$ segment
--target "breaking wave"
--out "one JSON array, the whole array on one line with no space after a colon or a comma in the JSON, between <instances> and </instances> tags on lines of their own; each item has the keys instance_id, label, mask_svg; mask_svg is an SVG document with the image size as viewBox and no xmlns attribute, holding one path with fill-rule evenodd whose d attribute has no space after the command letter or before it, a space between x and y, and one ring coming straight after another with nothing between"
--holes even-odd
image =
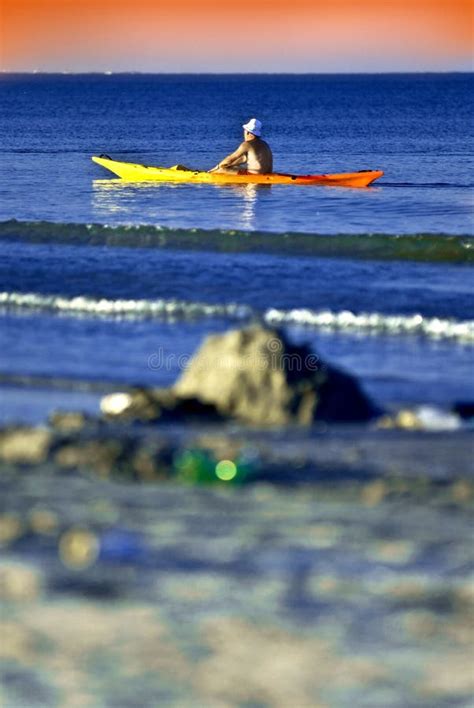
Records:
<instances>
[{"instance_id":1,"label":"breaking wave","mask_svg":"<svg viewBox=\"0 0 474 708\"><path fill-rule=\"evenodd\" d=\"M246 319L251 317L253 312L251 308L244 305L230 304L218 305L195 302L159 299L155 300L109 299L97 299L86 296L69 297L34 293L22 293L0 292L0 308L10 309L14 308L36 310L79 315L113 317L121 317L143 319L149 318L170 319L187 319L211 317L224 317L234 319Z\"/></svg>"},{"instance_id":2,"label":"breaking wave","mask_svg":"<svg viewBox=\"0 0 474 708\"><path fill-rule=\"evenodd\" d=\"M413 334L434 338L453 339L466 342L474 342L474 320L460 321L449 319L432 318L424 317L420 314L406 315L389 315L378 313L362 313L356 314L350 311L333 312L329 311L315 311L308 309L295 309L287 311L274 309L270 309L265 314L265 319L268 324L281 325L298 325L331 331L397 334Z\"/></svg>"},{"instance_id":3,"label":"breaking wave","mask_svg":"<svg viewBox=\"0 0 474 708\"><path fill-rule=\"evenodd\" d=\"M474 238L464 235L430 234L403 234L397 235L368 233L331 235L296 233L249 232L225 230L181 229L147 225L112 226L96 224L9 221L0 222L0 241L19 241L34 244L44 244L102 246L137 248L169 248L185 250L207 250L230 253L262 253L312 257L351 258L374 260L394 260L470 264L474 264Z\"/></svg>"},{"instance_id":4,"label":"breaking wave","mask_svg":"<svg viewBox=\"0 0 474 708\"><path fill-rule=\"evenodd\" d=\"M0 309L4 311L18 310L25 311L39 311L72 316L135 319L158 319L168 321L208 318L222 318L234 321L246 321L259 320L273 326L299 326L331 332L422 336L437 339L450 339L465 343L474 343L474 320L461 321L452 319L430 318L418 314L408 315L390 315L379 313L355 313L348 311L333 312L328 310L294 309L285 310L272 308L260 312L248 306L234 303L218 304L161 299L152 300L110 299L101 299L82 296L71 297L34 293L0 292Z\"/></svg>"}]
</instances>

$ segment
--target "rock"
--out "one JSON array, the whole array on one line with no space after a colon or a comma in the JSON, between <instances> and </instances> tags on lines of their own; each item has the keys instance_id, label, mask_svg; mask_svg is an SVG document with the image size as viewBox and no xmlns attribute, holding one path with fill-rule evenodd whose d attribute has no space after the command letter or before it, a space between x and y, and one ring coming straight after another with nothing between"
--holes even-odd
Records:
<instances>
[{"instance_id":1,"label":"rock","mask_svg":"<svg viewBox=\"0 0 474 708\"><path fill-rule=\"evenodd\" d=\"M136 389L135 391L127 392L119 392L110 394L102 398L100 406L102 412L106 417L113 418L121 418L127 420L138 419L144 421L152 421L160 418L162 411L159 394L159 390L155 390Z\"/></svg>"},{"instance_id":2,"label":"rock","mask_svg":"<svg viewBox=\"0 0 474 708\"><path fill-rule=\"evenodd\" d=\"M63 534L59 541L59 557L65 566L74 570L82 570L93 565L98 557L100 549L100 543L99 539L95 533L86 528L77 527L70 529Z\"/></svg>"},{"instance_id":3,"label":"rock","mask_svg":"<svg viewBox=\"0 0 474 708\"><path fill-rule=\"evenodd\" d=\"M277 426L291 424L309 425L315 420L334 422L355 422L371 420L379 412L362 391L353 377L324 363L305 346L293 346L276 330L254 326L208 337L175 386L168 389L138 389L128 392L118 392L104 397L101 402L101 411L108 419L135 420L145 422L172 421L237 419L242 422L262 426Z\"/></svg>"},{"instance_id":4,"label":"rock","mask_svg":"<svg viewBox=\"0 0 474 708\"><path fill-rule=\"evenodd\" d=\"M133 448L128 449L126 441L112 438L85 441L78 439L59 446L54 455L54 461L60 467L67 469L72 469L84 467L91 468L100 476L107 477L124 466L128 467Z\"/></svg>"},{"instance_id":5,"label":"rock","mask_svg":"<svg viewBox=\"0 0 474 708\"><path fill-rule=\"evenodd\" d=\"M377 415L377 410L361 390L354 378L324 363L305 346L293 346L276 330L254 326L208 337L173 389L180 399L194 398L203 403L214 406L221 415L238 419L244 422L264 426L276 426L290 424L307 425L316 420L347 422L366 421Z\"/></svg>"},{"instance_id":6,"label":"rock","mask_svg":"<svg viewBox=\"0 0 474 708\"><path fill-rule=\"evenodd\" d=\"M21 563L7 561L0 564L0 599L4 602L20 602L29 601L37 599L41 591L43 583L42 577L40 571Z\"/></svg>"},{"instance_id":7,"label":"rock","mask_svg":"<svg viewBox=\"0 0 474 708\"><path fill-rule=\"evenodd\" d=\"M88 423L94 421L93 417L80 411L54 411L50 416L48 420L49 424L54 428L59 431L69 432L82 430Z\"/></svg>"},{"instance_id":8,"label":"rock","mask_svg":"<svg viewBox=\"0 0 474 708\"><path fill-rule=\"evenodd\" d=\"M156 432L151 438L141 439L140 434L136 435L126 433L122 430L108 430L104 427L92 437L72 435L67 438L58 439L52 451L52 462L63 470L88 470L103 478L115 476L125 479L140 479L146 481L168 478L172 475L175 447L165 439L157 437Z\"/></svg>"},{"instance_id":9,"label":"rock","mask_svg":"<svg viewBox=\"0 0 474 708\"><path fill-rule=\"evenodd\" d=\"M456 430L461 427L461 417L455 413L449 412L430 405L424 405L422 406L418 406L415 411L419 421L423 429L435 432Z\"/></svg>"},{"instance_id":10,"label":"rock","mask_svg":"<svg viewBox=\"0 0 474 708\"><path fill-rule=\"evenodd\" d=\"M59 519L56 513L46 508L33 508L29 514L29 524L31 531L37 534L45 536L52 536L56 533L59 523Z\"/></svg>"},{"instance_id":11,"label":"rock","mask_svg":"<svg viewBox=\"0 0 474 708\"><path fill-rule=\"evenodd\" d=\"M22 536L25 530L24 523L18 515L14 513L6 513L0 515L0 547L6 546L15 541Z\"/></svg>"},{"instance_id":12,"label":"rock","mask_svg":"<svg viewBox=\"0 0 474 708\"><path fill-rule=\"evenodd\" d=\"M0 435L0 459L4 462L15 464L36 464L45 461L47 457L52 439L51 433L47 430L43 428L19 428L8 428L2 431Z\"/></svg>"},{"instance_id":13,"label":"rock","mask_svg":"<svg viewBox=\"0 0 474 708\"><path fill-rule=\"evenodd\" d=\"M461 426L461 419L459 415L448 411L444 411L433 406L427 405L423 406L419 406L413 409L401 409L394 414L381 417L377 423L377 427L384 429L399 429L436 432L458 430Z\"/></svg>"},{"instance_id":14,"label":"rock","mask_svg":"<svg viewBox=\"0 0 474 708\"><path fill-rule=\"evenodd\" d=\"M196 419L221 420L221 416L213 404L206 403L194 397L185 398L179 397L173 389L136 389L126 393L119 392L111 394L104 397L101 402L101 411L108 419L135 420L143 422L166 421L186 421Z\"/></svg>"}]
</instances>

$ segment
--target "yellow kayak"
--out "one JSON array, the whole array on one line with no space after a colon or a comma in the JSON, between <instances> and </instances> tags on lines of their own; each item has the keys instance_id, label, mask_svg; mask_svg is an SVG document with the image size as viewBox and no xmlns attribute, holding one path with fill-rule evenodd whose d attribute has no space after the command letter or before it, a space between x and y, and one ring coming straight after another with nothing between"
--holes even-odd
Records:
<instances>
[{"instance_id":1,"label":"yellow kayak","mask_svg":"<svg viewBox=\"0 0 474 708\"><path fill-rule=\"evenodd\" d=\"M358 172L349 173L314 175L297 175L273 173L269 174L250 174L243 171L233 174L222 174L194 171L179 165L168 168L156 167L117 161L105 156L93 156L92 160L124 180L128 182L161 181L220 184L287 184L333 186L350 187L366 187L384 174L382 170L362 170Z\"/></svg>"}]
</instances>

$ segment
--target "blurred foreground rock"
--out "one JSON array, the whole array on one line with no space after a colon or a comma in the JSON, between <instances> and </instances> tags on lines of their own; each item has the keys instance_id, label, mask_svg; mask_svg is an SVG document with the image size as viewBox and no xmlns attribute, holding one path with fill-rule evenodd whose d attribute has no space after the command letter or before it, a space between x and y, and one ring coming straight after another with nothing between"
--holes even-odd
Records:
<instances>
[{"instance_id":1,"label":"blurred foreground rock","mask_svg":"<svg viewBox=\"0 0 474 708\"><path fill-rule=\"evenodd\" d=\"M102 399L102 411L108 416L151 421L170 418L177 419L193 417L220 417L258 426L310 425L314 421L339 422L363 422L372 419L379 411L363 392L353 377L323 362L305 346L291 345L279 331L258 326L254 326L208 337L178 381L172 389L113 394Z\"/></svg>"},{"instance_id":2,"label":"blurred foreground rock","mask_svg":"<svg viewBox=\"0 0 474 708\"><path fill-rule=\"evenodd\" d=\"M396 490L408 480L406 488L417 494L421 490L432 495L431 482L441 485L440 490L449 492L450 486L465 477L469 487L474 476L473 435L469 429L426 431L390 426L382 419L383 426L316 426L310 429L297 427L274 430L257 430L242 426L224 426L220 423L192 425L188 424L158 427L154 425L126 425L123 420L116 424L92 418L82 430L12 426L0 430L0 472L35 468L40 471L51 470L66 473L77 471L103 478L116 478L132 481L154 482L173 480L195 484L238 484L268 481L274 484L314 484L322 480L337 484L383 478L389 492L392 479Z\"/></svg>"},{"instance_id":3,"label":"blurred foreground rock","mask_svg":"<svg viewBox=\"0 0 474 708\"><path fill-rule=\"evenodd\" d=\"M39 427L35 428L22 426L20 427L11 427L0 430L0 458L3 462L17 464L36 464L45 461L47 458L52 438L52 434L47 429Z\"/></svg>"}]
</instances>

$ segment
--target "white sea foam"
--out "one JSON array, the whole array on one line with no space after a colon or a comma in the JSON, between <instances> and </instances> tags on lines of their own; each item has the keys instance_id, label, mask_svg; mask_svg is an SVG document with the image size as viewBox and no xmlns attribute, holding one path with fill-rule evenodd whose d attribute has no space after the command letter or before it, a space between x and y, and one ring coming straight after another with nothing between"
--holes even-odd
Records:
<instances>
[{"instance_id":1,"label":"white sea foam","mask_svg":"<svg viewBox=\"0 0 474 708\"><path fill-rule=\"evenodd\" d=\"M265 314L265 319L267 323L275 325L297 325L333 331L393 334L407 334L420 335L433 338L454 339L466 342L474 342L474 320L460 321L451 319L431 318L424 317L420 314L408 315L390 315L379 313L362 313L356 314L350 311L333 312L329 311L316 311L308 309L297 309L289 310L270 309Z\"/></svg>"},{"instance_id":2,"label":"white sea foam","mask_svg":"<svg viewBox=\"0 0 474 708\"><path fill-rule=\"evenodd\" d=\"M221 305L166 299L148 300L119 299L113 300L103 298L99 299L83 296L69 297L32 293L1 292L0 297L0 307L16 308L48 311L75 315L129 317L134 318L153 318L182 319L198 317L229 317L233 319L242 319L249 318L252 314L252 310L248 306L235 304Z\"/></svg>"},{"instance_id":3,"label":"white sea foam","mask_svg":"<svg viewBox=\"0 0 474 708\"><path fill-rule=\"evenodd\" d=\"M233 303L225 304L211 304L170 299L145 300L93 298L84 296L70 297L34 293L0 292L0 308L9 309L36 310L77 316L143 319L150 318L173 320L200 318L223 318L240 321L260 318L270 326L292 325L328 331L356 333L424 336L437 339L451 339L466 343L474 343L474 320L461 321L452 319L428 318L420 314L408 315L390 315L379 313L355 313L348 311L335 312L328 310L296 309L287 310L272 308L260 313L248 306Z\"/></svg>"}]
</instances>

